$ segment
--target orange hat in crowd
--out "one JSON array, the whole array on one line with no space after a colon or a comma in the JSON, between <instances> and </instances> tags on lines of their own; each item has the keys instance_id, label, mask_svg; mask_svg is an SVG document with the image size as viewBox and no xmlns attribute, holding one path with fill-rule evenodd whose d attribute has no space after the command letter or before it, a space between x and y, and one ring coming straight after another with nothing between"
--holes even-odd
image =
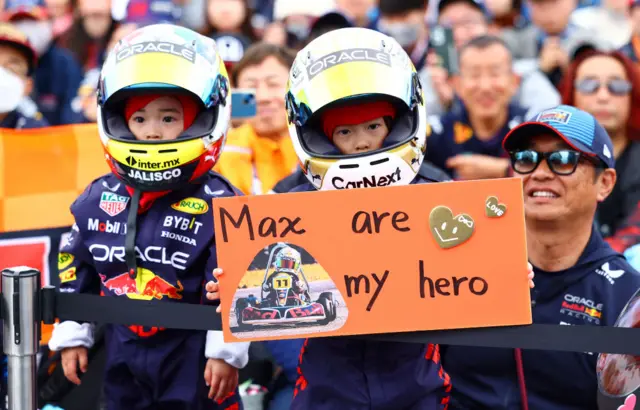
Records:
<instances>
[{"instance_id":1,"label":"orange hat in crowd","mask_svg":"<svg viewBox=\"0 0 640 410\"><path fill-rule=\"evenodd\" d=\"M328 138L332 140L334 130L340 126L355 125L373 120L382 117L390 117L394 119L396 115L396 109L389 101L377 101L361 104L357 104L346 106L339 106L328 110L323 113L321 118L323 131Z\"/></svg>"},{"instance_id":2,"label":"orange hat in crowd","mask_svg":"<svg viewBox=\"0 0 640 410\"><path fill-rule=\"evenodd\" d=\"M167 96L168 95L154 94L133 96L126 101L124 112L126 122L132 117L134 113L143 108L156 99ZM179 100L183 108L184 126L183 130L189 128L193 123L199 111L199 107L196 101L191 97L184 95L173 95L171 96Z\"/></svg>"}]
</instances>

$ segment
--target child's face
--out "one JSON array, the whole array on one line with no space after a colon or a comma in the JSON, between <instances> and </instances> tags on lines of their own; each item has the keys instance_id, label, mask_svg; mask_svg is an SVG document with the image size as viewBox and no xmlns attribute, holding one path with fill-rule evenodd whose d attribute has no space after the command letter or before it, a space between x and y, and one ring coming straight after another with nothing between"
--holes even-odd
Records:
<instances>
[{"instance_id":1,"label":"child's face","mask_svg":"<svg viewBox=\"0 0 640 410\"><path fill-rule=\"evenodd\" d=\"M144 107L133 114L128 121L128 126L130 130L138 140L174 140L181 134L184 129L184 112L181 103L176 99L172 97L166 96L154 100Z\"/></svg>"},{"instance_id":2,"label":"child's face","mask_svg":"<svg viewBox=\"0 0 640 410\"><path fill-rule=\"evenodd\" d=\"M347 125L335 127L332 137L334 144L343 154L347 155L361 153L376 150L382 147L382 145L389 132L389 130L383 118L379 118L366 122L355 125Z\"/></svg>"}]
</instances>

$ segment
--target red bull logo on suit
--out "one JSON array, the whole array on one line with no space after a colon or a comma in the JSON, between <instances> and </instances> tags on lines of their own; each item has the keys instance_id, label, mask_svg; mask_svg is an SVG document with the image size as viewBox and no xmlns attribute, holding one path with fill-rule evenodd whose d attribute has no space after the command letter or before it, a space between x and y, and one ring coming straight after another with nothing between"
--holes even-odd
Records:
<instances>
[{"instance_id":1,"label":"red bull logo on suit","mask_svg":"<svg viewBox=\"0 0 640 410\"><path fill-rule=\"evenodd\" d=\"M136 278L126 272L108 280L105 275L100 275L103 286L118 296L126 296L132 299L145 300L169 298L170 299L182 299L181 293L183 289L182 284L178 280L175 286L160 277L150 270L143 268L138 268Z\"/></svg>"}]
</instances>

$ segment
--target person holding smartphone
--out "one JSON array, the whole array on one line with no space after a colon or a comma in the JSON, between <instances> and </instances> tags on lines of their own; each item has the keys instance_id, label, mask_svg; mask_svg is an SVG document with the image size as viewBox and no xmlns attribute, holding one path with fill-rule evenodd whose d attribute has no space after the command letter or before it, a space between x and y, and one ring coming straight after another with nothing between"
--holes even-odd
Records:
<instances>
[{"instance_id":1,"label":"person holding smartphone","mask_svg":"<svg viewBox=\"0 0 640 410\"><path fill-rule=\"evenodd\" d=\"M232 117L242 117L243 123L229 132L225 148L215 169L245 194L263 194L269 192L276 183L293 172L297 165L297 159L288 133L284 100L289 70L295 57L294 53L285 47L264 43L257 43L246 50L241 60L235 64L231 74L232 88Z\"/></svg>"},{"instance_id":2,"label":"person holding smartphone","mask_svg":"<svg viewBox=\"0 0 640 410\"><path fill-rule=\"evenodd\" d=\"M438 4L437 26L430 29L430 48L426 58L426 67L420 72L425 91L427 106L431 115L442 115L452 110L459 100L454 88L454 78L458 76L456 55L465 44L477 37L489 34L490 19L487 11L481 3L474 0L441 0ZM535 64L513 61L513 71L521 78L511 101L527 109L529 113L540 111L560 104L560 96L557 90ZM444 40L441 45L435 35L442 31ZM443 52L452 48L457 51L451 53Z\"/></svg>"}]
</instances>

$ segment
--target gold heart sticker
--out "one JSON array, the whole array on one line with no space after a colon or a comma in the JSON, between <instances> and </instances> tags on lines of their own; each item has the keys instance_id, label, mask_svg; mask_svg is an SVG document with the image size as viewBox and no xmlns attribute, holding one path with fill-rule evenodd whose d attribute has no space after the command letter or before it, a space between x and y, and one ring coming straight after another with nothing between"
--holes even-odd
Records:
<instances>
[{"instance_id":1,"label":"gold heart sticker","mask_svg":"<svg viewBox=\"0 0 640 410\"><path fill-rule=\"evenodd\" d=\"M475 223L472 217L467 214L460 214L454 217L453 213L447 206L437 206L431 212L429 218L429 222L432 235L440 247L444 249L452 248L465 242L471 237L474 231Z\"/></svg>"},{"instance_id":2,"label":"gold heart sticker","mask_svg":"<svg viewBox=\"0 0 640 410\"><path fill-rule=\"evenodd\" d=\"M502 217L505 213L507 208L506 205L498 202L498 197L492 196L488 198L487 197L485 211L487 217L493 218L497 218Z\"/></svg>"}]
</instances>

